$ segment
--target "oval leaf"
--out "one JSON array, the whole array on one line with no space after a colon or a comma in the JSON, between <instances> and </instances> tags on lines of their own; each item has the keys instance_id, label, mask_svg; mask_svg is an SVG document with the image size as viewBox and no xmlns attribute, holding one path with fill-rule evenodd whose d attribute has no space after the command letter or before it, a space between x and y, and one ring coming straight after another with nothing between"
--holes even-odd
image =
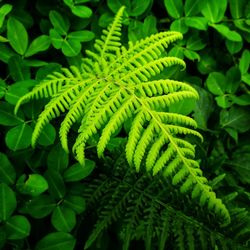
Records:
<instances>
[{"instance_id":1,"label":"oval leaf","mask_svg":"<svg viewBox=\"0 0 250 250\"><path fill-rule=\"evenodd\" d=\"M33 40L28 49L26 53L25 52L25 57L28 57L33 55L39 52L47 50L49 47L51 42L50 41L50 37L46 35L42 35Z\"/></svg>"},{"instance_id":2,"label":"oval leaf","mask_svg":"<svg viewBox=\"0 0 250 250\"><path fill-rule=\"evenodd\" d=\"M3 182L7 184L14 184L16 178L16 174L15 170L5 154L4 154L0 152L0 182Z\"/></svg>"}]
</instances>

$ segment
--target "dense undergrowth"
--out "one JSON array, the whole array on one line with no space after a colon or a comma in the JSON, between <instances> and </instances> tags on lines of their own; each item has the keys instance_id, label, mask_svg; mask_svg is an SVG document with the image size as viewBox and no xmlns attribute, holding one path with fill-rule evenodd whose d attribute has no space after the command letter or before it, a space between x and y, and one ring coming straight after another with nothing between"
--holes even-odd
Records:
<instances>
[{"instance_id":1,"label":"dense undergrowth","mask_svg":"<svg viewBox=\"0 0 250 250\"><path fill-rule=\"evenodd\" d=\"M1 139L0 162L0 249L44 249L129 249L250 249L249 205L250 129L250 52L247 48L250 38L250 3L246 0L141 0L137 1L123 0L63 0L32 0L0 1L0 133ZM116 13L116 21L110 26Z\"/></svg>"}]
</instances>

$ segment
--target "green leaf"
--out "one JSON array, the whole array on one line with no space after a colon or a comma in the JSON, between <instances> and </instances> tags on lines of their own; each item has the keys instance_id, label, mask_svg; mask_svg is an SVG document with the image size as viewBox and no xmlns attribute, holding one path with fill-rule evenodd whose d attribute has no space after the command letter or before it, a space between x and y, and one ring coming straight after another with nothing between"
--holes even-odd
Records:
<instances>
[{"instance_id":1,"label":"green leaf","mask_svg":"<svg viewBox=\"0 0 250 250\"><path fill-rule=\"evenodd\" d=\"M167 10L168 14L172 17L176 19L178 19L183 16L183 5L182 0L164 0L164 4Z\"/></svg>"},{"instance_id":2,"label":"green leaf","mask_svg":"<svg viewBox=\"0 0 250 250\"><path fill-rule=\"evenodd\" d=\"M189 27L190 27L200 30L207 30L208 26L208 20L206 18L202 17L187 17L183 20L185 20L185 24Z\"/></svg>"},{"instance_id":3,"label":"green leaf","mask_svg":"<svg viewBox=\"0 0 250 250\"><path fill-rule=\"evenodd\" d=\"M126 6L126 12L127 12L129 16L133 16L136 17L142 15L148 8L151 2L151 0L134 0L130 1L118 0L108 0L107 3L108 7L114 12L112 13L117 13L117 12L122 6Z\"/></svg>"},{"instance_id":4,"label":"green leaf","mask_svg":"<svg viewBox=\"0 0 250 250\"><path fill-rule=\"evenodd\" d=\"M12 214L16 208L17 204L16 198L15 194L11 188L7 186L8 185L4 183L0 183L0 221L6 221Z\"/></svg>"},{"instance_id":5,"label":"green leaf","mask_svg":"<svg viewBox=\"0 0 250 250\"><path fill-rule=\"evenodd\" d=\"M173 21L170 26L170 30L173 31L178 31L184 34L188 31L188 27L186 26L185 21L184 19L178 19L174 21Z\"/></svg>"},{"instance_id":6,"label":"green leaf","mask_svg":"<svg viewBox=\"0 0 250 250\"><path fill-rule=\"evenodd\" d=\"M199 13L202 8L202 5L200 0L186 0L185 3L184 9L185 11L185 16L194 16Z\"/></svg>"},{"instance_id":7,"label":"green leaf","mask_svg":"<svg viewBox=\"0 0 250 250\"><path fill-rule=\"evenodd\" d=\"M38 174L30 174L28 177L28 179L26 179L26 175L25 174L21 176L20 176L17 182L16 186L20 193L29 195L33 196L37 196L44 192L48 189L48 184L45 178L42 176Z\"/></svg>"},{"instance_id":8,"label":"green leaf","mask_svg":"<svg viewBox=\"0 0 250 250\"><path fill-rule=\"evenodd\" d=\"M226 85L225 78L223 74L218 72L212 72L214 73L210 73L206 81L206 84L210 92L214 94L215 95L223 95L226 89Z\"/></svg>"},{"instance_id":9,"label":"green leaf","mask_svg":"<svg viewBox=\"0 0 250 250\"><path fill-rule=\"evenodd\" d=\"M23 123L9 130L6 135L5 140L6 144L8 147L10 149L14 151L22 149L24 149L30 146L32 133L33 133L33 129L28 125L25 123Z\"/></svg>"},{"instance_id":10,"label":"green leaf","mask_svg":"<svg viewBox=\"0 0 250 250\"><path fill-rule=\"evenodd\" d=\"M76 219L75 212L71 209L65 207L59 206L57 206L54 210L52 214L51 221L52 225L56 228L57 231L65 232L69 232L75 227L76 223Z\"/></svg>"},{"instance_id":11,"label":"green leaf","mask_svg":"<svg viewBox=\"0 0 250 250\"><path fill-rule=\"evenodd\" d=\"M8 63L8 61L10 58L11 57L15 55L15 54L12 49L11 49L7 46L4 44L0 43L0 60L4 62L4 63Z\"/></svg>"},{"instance_id":12,"label":"green leaf","mask_svg":"<svg viewBox=\"0 0 250 250\"><path fill-rule=\"evenodd\" d=\"M62 148L60 143L56 145L51 149L51 150L48 155L47 163L48 165L48 169L54 170L60 172L67 168L69 161L69 156Z\"/></svg>"},{"instance_id":13,"label":"green leaf","mask_svg":"<svg viewBox=\"0 0 250 250\"><path fill-rule=\"evenodd\" d=\"M183 115L187 115L191 113L194 109L196 102L195 100L185 99L186 100L182 100L177 103L174 104L176 105L169 105L169 112L183 114Z\"/></svg>"},{"instance_id":14,"label":"green leaf","mask_svg":"<svg viewBox=\"0 0 250 250\"><path fill-rule=\"evenodd\" d=\"M215 97L215 99L217 103L218 106L224 109L231 107L233 105L233 101L232 100L231 95L223 95Z\"/></svg>"},{"instance_id":15,"label":"green leaf","mask_svg":"<svg viewBox=\"0 0 250 250\"><path fill-rule=\"evenodd\" d=\"M0 28L2 27L4 20L7 14L10 13L11 9L12 11L12 5L8 4L5 4L1 6L0 9Z\"/></svg>"},{"instance_id":16,"label":"green leaf","mask_svg":"<svg viewBox=\"0 0 250 250\"><path fill-rule=\"evenodd\" d=\"M243 17L246 4L247 4L247 0L229 0L229 4L231 15L233 18L234 19L238 19L242 17Z\"/></svg>"},{"instance_id":17,"label":"green leaf","mask_svg":"<svg viewBox=\"0 0 250 250\"><path fill-rule=\"evenodd\" d=\"M202 38L196 35L194 35L190 37L187 41L186 45L187 49L197 51L202 49L207 45L203 42Z\"/></svg>"},{"instance_id":18,"label":"green leaf","mask_svg":"<svg viewBox=\"0 0 250 250\"><path fill-rule=\"evenodd\" d=\"M14 115L14 107L9 104L5 102L0 102L0 124L6 126L14 126L20 124L24 122L24 117L22 112L20 111L19 110L18 115L20 116Z\"/></svg>"},{"instance_id":19,"label":"green leaf","mask_svg":"<svg viewBox=\"0 0 250 250\"><path fill-rule=\"evenodd\" d=\"M244 106L250 105L250 95L248 94L243 94L239 96L232 96L232 99L234 103L239 105Z\"/></svg>"},{"instance_id":20,"label":"green leaf","mask_svg":"<svg viewBox=\"0 0 250 250\"><path fill-rule=\"evenodd\" d=\"M83 31L77 31L69 33L69 35L67 37L72 40L76 40L80 42L87 42L92 40L95 36L95 34L94 33L90 31L85 30Z\"/></svg>"},{"instance_id":21,"label":"green leaf","mask_svg":"<svg viewBox=\"0 0 250 250\"><path fill-rule=\"evenodd\" d=\"M62 45L62 51L65 56L69 56L70 57L75 56L80 53L81 49L81 44L78 40L70 39L68 40L64 40L63 44Z\"/></svg>"},{"instance_id":22,"label":"green leaf","mask_svg":"<svg viewBox=\"0 0 250 250\"><path fill-rule=\"evenodd\" d=\"M242 75L246 74L248 71L250 63L250 51L245 49L243 52L239 62L239 68Z\"/></svg>"},{"instance_id":23,"label":"green leaf","mask_svg":"<svg viewBox=\"0 0 250 250\"><path fill-rule=\"evenodd\" d=\"M7 36L11 46L18 54L23 55L25 54L28 44L28 35L26 30L22 23L15 19L15 18L12 17L8 19L7 28Z\"/></svg>"},{"instance_id":24,"label":"green leaf","mask_svg":"<svg viewBox=\"0 0 250 250\"><path fill-rule=\"evenodd\" d=\"M49 191L52 196L56 199L61 199L64 197L65 193L65 187L62 176L61 177L60 173L54 170L47 170L44 175L48 183L49 187Z\"/></svg>"},{"instance_id":25,"label":"green leaf","mask_svg":"<svg viewBox=\"0 0 250 250\"><path fill-rule=\"evenodd\" d=\"M226 127L234 128L236 130L242 133L247 131L250 127L250 110L247 108L233 106L228 110L222 110L220 114L220 124L223 128Z\"/></svg>"},{"instance_id":26,"label":"green leaf","mask_svg":"<svg viewBox=\"0 0 250 250\"><path fill-rule=\"evenodd\" d=\"M22 239L30 235L31 226L28 220L25 216L19 215L15 215L7 220L5 228L6 228L7 237L8 239L13 240Z\"/></svg>"},{"instance_id":27,"label":"green leaf","mask_svg":"<svg viewBox=\"0 0 250 250\"><path fill-rule=\"evenodd\" d=\"M53 26L58 33L58 34L63 35L67 35L67 33L69 29L70 25L68 20L65 16L64 19L59 12L52 10L49 13L49 18Z\"/></svg>"},{"instance_id":28,"label":"green leaf","mask_svg":"<svg viewBox=\"0 0 250 250\"><path fill-rule=\"evenodd\" d=\"M16 177L16 173L14 168L10 162L7 156L4 154L0 152L0 182L2 182L8 184L14 184Z\"/></svg>"},{"instance_id":29,"label":"green leaf","mask_svg":"<svg viewBox=\"0 0 250 250\"><path fill-rule=\"evenodd\" d=\"M85 199L80 196L73 195L69 195L65 197L64 202L65 207L67 207L75 211L75 213L80 214L85 211L86 207L86 204Z\"/></svg>"},{"instance_id":30,"label":"green leaf","mask_svg":"<svg viewBox=\"0 0 250 250\"><path fill-rule=\"evenodd\" d=\"M242 48L243 46L243 41L239 42L237 42L231 41L227 39L226 42L226 46L231 55L238 53Z\"/></svg>"},{"instance_id":31,"label":"green leaf","mask_svg":"<svg viewBox=\"0 0 250 250\"><path fill-rule=\"evenodd\" d=\"M0 98L4 97L6 90L7 86L5 82L4 81L0 79Z\"/></svg>"},{"instance_id":32,"label":"green leaf","mask_svg":"<svg viewBox=\"0 0 250 250\"><path fill-rule=\"evenodd\" d=\"M80 5L78 6L72 6L71 9L72 13L77 16L81 18L87 18L91 17L92 13L92 11L89 7Z\"/></svg>"},{"instance_id":33,"label":"green leaf","mask_svg":"<svg viewBox=\"0 0 250 250\"><path fill-rule=\"evenodd\" d=\"M57 249L64 250L73 250L75 246L76 241L74 237L71 234L62 232L54 232L56 233L51 233L47 235L38 242L35 248L35 250L59 250Z\"/></svg>"},{"instance_id":34,"label":"green leaf","mask_svg":"<svg viewBox=\"0 0 250 250\"><path fill-rule=\"evenodd\" d=\"M74 164L65 171L63 176L65 181L68 182L77 181L81 180L85 178L89 175L90 175L93 170L95 167L95 162L88 160L86 160L85 163L85 165L83 166L79 163Z\"/></svg>"},{"instance_id":35,"label":"green leaf","mask_svg":"<svg viewBox=\"0 0 250 250\"><path fill-rule=\"evenodd\" d=\"M194 109L194 118L197 123L199 128L206 129L207 127L207 122L211 113L212 113L214 109L213 104L213 98L211 94L209 92L202 88L196 86L197 91L198 89L199 96L199 100L198 100Z\"/></svg>"},{"instance_id":36,"label":"green leaf","mask_svg":"<svg viewBox=\"0 0 250 250\"><path fill-rule=\"evenodd\" d=\"M184 51L184 55L189 59L193 61L196 60L198 60L199 62L200 58L199 54L191 50L185 49Z\"/></svg>"},{"instance_id":37,"label":"green leaf","mask_svg":"<svg viewBox=\"0 0 250 250\"><path fill-rule=\"evenodd\" d=\"M202 4L202 9L201 11L202 13L210 22L215 23L222 21L223 18L227 7L227 0L219 0L221 1L215 0L211 0L207 1L203 1L205 2Z\"/></svg>"},{"instance_id":38,"label":"green leaf","mask_svg":"<svg viewBox=\"0 0 250 250\"><path fill-rule=\"evenodd\" d=\"M30 79L30 72L29 68L24 62L22 58L18 55L14 56L13 56L9 59L8 64L10 74L12 77L14 81L20 81Z\"/></svg>"},{"instance_id":39,"label":"green leaf","mask_svg":"<svg viewBox=\"0 0 250 250\"><path fill-rule=\"evenodd\" d=\"M38 53L39 52L47 50L49 48L51 41L50 42L50 37L46 35L42 35L33 40L28 48L27 52L25 53L25 57L29 57L33 55Z\"/></svg>"},{"instance_id":40,"label":"green leaf","mask_svg":"<svg viewBox=\"0 0 250 250\"><path fill-rule=\"evenodd\" d=\"M144 21L143 26L143 31L144 37L151 36L149 35L157 33L157 20L155 16L149 15L151 16L147 16Z\"/></svg>"},{"instance_id":41,"label":"green leaf","mask_svg":"<svg viewBox=\"0 0 250 250\"><path fill-rule=\"evenodd\" d=\"M242 77L242 81L249 85L250 87L250 74L244 74Z\"/></svg>"},{"instance_id":42,"label":"green leaf","mask_svg":"<svg viewBox=\"0 0 250 250\"><path fill-rule=\"evenodd\" d=\"M197 67L200 73L203 74L208 74L214 71L215 71L216 67L217 67L217 63L215 59L210 55L209 50L202 53L200 53L201 60L198 62Z\"/></svg>"},{"instance_id":43,"label":"green leaf","mask_svg":"<svg viewBox=\"0 0 250 250\"><path fill-rule=\"evenodd\" d=\"M215 29L222 35L228 39L228 40L236 42L241 42L242 40L242 38L240 34L235 31L231 31L228 27L223 24L212 24L209 26L211 26Z\"/></svg>"},{"instance_id":44,"label":"green leaf","mask_svg":"<svg viewBox=\"0 0 250 250\"><path fill-rule=\"evenodd\" d=\"M56 205L55 201L53 200L51 196L42 194L34 198L30 201L27 201L25 205L23 213L24 212L30 214L32 217L38 219L43 218L50 214L55 207Z\"/></svg>"},{"instance_id":45,"label":"green leaf","mask_svg":"<svg viewBox=\"0 0 250 250\"><path fill-rule=\"evenodd\" d=\"M235 93L240 85L241 77L241 73L238 67L236 66L234 66L229 69L226 74L226 92L231 94Z\"/></svg>"},{"instance_id":46,"label":"green leaf","mask_svg":"<svg viewBox=\"0 0 250 250\"><path fill-rule=\"evenodd\" d=\"M50 31L49 32L52 44L56 49L60 49L62 47L64 40L58 32L54 29L50 29Z\"/></svg>"},{"instance_id":47,"label":"green leaf","mask_svg":"<svg viewBox=\"0 0 250 250\"><path fill-rule=\"evenodd\" d=\"M40 136L38 140L38 144L44 146L48 146L54 143L56 136L56 131L54 127L50 124L47 124L43 129Z\"/></svg>"},{"instance_id":48,"label":"green leaf","mask_svg":"<svg viewBox=\"0 0 250 250\"><path fill-rule=\"evenodd\" d=\"M6 42L5 43L10 41L6 38L0 35L0 42L4 42L2 43Z\"/></svg>"}]
</instances>

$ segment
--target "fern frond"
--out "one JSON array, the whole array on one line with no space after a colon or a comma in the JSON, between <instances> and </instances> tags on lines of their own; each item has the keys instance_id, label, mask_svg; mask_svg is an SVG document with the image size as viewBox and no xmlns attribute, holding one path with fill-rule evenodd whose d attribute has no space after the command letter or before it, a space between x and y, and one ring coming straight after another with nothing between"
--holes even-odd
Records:
<instances>
[{"instance_id":1,"label":"fern frond","mask_svg":"<svg viewBox=\"0 0 250 250\"><path fill-rule=\"evenodd\" d=\"M63 148L68 152L68 144L67 140L68 134L73 124L79 121L80 125L73 148L73 152L77 160L84 166L85 154L85 149L91 137L100 135L97 146L98 157L102 156L111 138L128 119L133 120L129 133L126 148L126 157L129 165L139 171L145 163L146 170L154 175L159 174L171 179L173 184L179 187L182 192L188 193L202 205L206 205L209 209L214 211L219 218L223 218L227 222L231 219L225 206L216 196L209 186L205 177L203 177L198 163L195 159L195 146L187 141L186 135L196 136L202 140L200 133L195 130L196 124L194 120L189 117L169 112L169 107L187 99L198 100L198 93L193 87L185 83L168 79L164 80L149 80L164 69L173 65L178 65L185 67L184 61L178 58L164 56L163 53L170 43L182 38L182 35L178 32L167 31L158 33L134 43L129 42L128 47L120 46L122 16L124 11L124 6L118 12L112 24L103 33L101 39L97 39L94 45L94 51L86 51L88 58L83 59L81 69L72 66L68 69L62 69L61 73L56 72L50 75L29 93L21 97L16 107L16 112L21 104L30 100L46 97L51 98L44 110L39 116L32 138L32 145L34 146L42 130L46 124L63 113L67 113L60 127L60 138Z\"/></svg>"}]
</instances>

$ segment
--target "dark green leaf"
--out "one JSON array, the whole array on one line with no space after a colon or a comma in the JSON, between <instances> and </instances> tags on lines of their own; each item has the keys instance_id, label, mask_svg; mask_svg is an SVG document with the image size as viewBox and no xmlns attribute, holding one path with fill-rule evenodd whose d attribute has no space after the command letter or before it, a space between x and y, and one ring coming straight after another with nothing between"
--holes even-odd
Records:
<instances>
[{"instance_id":1,"label":"dark green leaf","mask_svg":"<svg viewBox=\"0 0 250 250\"><path fill-rule=\"evenodd\" d=\"M37 196L44 192L48 189L48 184L45 178L42 176L38 174L30 174L27 180L26 175L22 175L18 180L16 186L20 193L29 195L33 196Z\"/></svg>"},{"instance_id":2,"label":"dark green leaf","mask_svg":"<svg viewBox=\"0 0 250 250\"><path fill-rule=\"evenodd\" d=\"M203 49L206 45L200 37L196 35L191 36L187 41L187 44L186 45L187 49L196 51L199 50Z\"/></svg>"},{"instance_id":3,"label":"dark green leaf","mask_svg":"<svg viewBox=\"0 0 250 250\"><path fill-rule=\"evenodd\" d=\"M246 132L250 127L250 110L247 108L246 108L234 106L227 110L222 110L220 114L220 125L223 127L228 127L233 128L240 132Z\"/></svg>"},{"instance_id":4,"label":"dark green leaf","mask_svg":"<svg viewBox=\"0 0 250 250\"><path fill-rule=\"evenodd\" d=\"M223 74L218 72L212 72L214 73L210 73L206 81L206 84L210 92L214 94L215 95L223 95L226 89L226 85L225 78Z\"/></svg>"},{"instance_id":5,"label":"dark green leaf","mask_svg":"<svg viewBox=\"0 0 250 250\"><path fill-rule=\"evenodd\" d=\"M57 63L49 63L49 64L38 69L38 71L36 73L36 80L41 80L43 79L48 75L54 72L59 71L60 71L61 67L61 65Z\"/></svg>"},{"instance_id":6,"label":"dark green leaf","mask_svg":"<svg viewBox=\"0 0 250 250\"><path fill-rule=\"evenodd\" d=\"M6 228L7 238L11 240L13 240L22 239L26 237L30 234L31 226L28 220L25 216L19 215L15 215L7 220L5 228Z\"/></svg>"},{"instance_id":7,"label":"dark green leaf","mask_svg":"<svg viewBox=\"0 0 250 250\"><path fill-rule=\"evenodd\" d=\"M14 81L20 81L30 79L30 71L29 69L20 56L16 55L11 57L8 62L8 66L9 68L10 74L12 77Z\"/></svg>"},{"instance_id":8,"label":"dark green leaf","mask_svg":"<svg viewBox=\"0 0 250 250\"><path fill-rule=\"evenodd\" d=\"M65 171L63 176L65 181L69 182L73 181L77 181L81 180L85 178L89 175L90 175L94 168L95 168L95 164L93 161L87 160L86 159L85 164L83 167L81 164L77 163L75 164L70 167Z\"/></svg>"},{"instance_id":9,"label":"dark green leaf","mask_svg":"<svg viewBox=\"0 0 250 250\"><path fill-rule=\"evenodd\" d=\"M7 186L8 185L4 183L0 183L0 221L4 221L8 219L14 211L16 208L17 203L15 194L11 188Z\"/></svg>"},{"instance_id":10,"label":"dark green leaf","mask_svg":"<svg viewBox=\"0 0 250 250\"><path fill-rule=\"evenodd\" d=\"M27 32L25 28L21 22L12 17L10 18L9 19L7 25L7 36L10 43L12 47L18 54L23 55L25 54L28 44L28 36Z\"/></svg>"},{"instance_id":11,"label":"dark green leaf","mask_svg":"<svg viewBox=\"0 0 250 250\"><path fill-rule=\"evenodd\" d=\"M232 99L234 103L239 105L244 106L250 105L250 95L248 94L243 94L239 96L232 96Z\"/></svg>"},{"instance_id":12,"label":"dark green leaf","mask_svg":"<svg viewBox=\"0 0 250 250\"><path fill-rule=\"evenodd\" d=\"M65 207L71 208L73 210L78 214L82 213L86 208L86 204L85 199L80 196L73 195L69 195L65 197L64 202Z\"/></svg>"},{"instance_id":13,"label":"dark green leaf","mask_svg":"<svg viewBox=\"0 0 250 250\"><path fill-rule=\"evenodd\" d=\"M92 11L89 7L80 5L78 6L72 6L71 9L72 13L77 16L81 18L87 18L91 17L92 13Z\"/></svg>"},{"instance_id":14,"label":"dark green leaf","mask_svg":"<svg viewBox=\"0 0 250 250\"><path fill-rule=\"evenodd\" d=\"M187 59L193 60L191 61L198 60L199 62L200 58L199 54L191 50L185 49L184 52L185 57L189 58Z\"/></svg>"},{"instance_id":15,"label":"dark green leaf","mask_svg":"<svg viewBox=\"0 0 250 250\"><path fill-rule=\"evenodd\" d=\"M11 56L12 58L13 54L14 56L15 54L12 49L10 49L7 45L0 43L0 60L4 62L5 63L7 63Z\"/></svg>"},{"instance_id":16,"label":"dark green leaf","mask_svg":"<svg viewBox=\"0 0 250 250\"><path fill-rule=\"evenodd\" d=\"M5 102L0 102L0 124L6 126L14 126L20 124L24 122L24 117L22 112L20 110L18 113L19 116L14 115L14 107L9 104Z\"/></svg>"},{"instance_id":17,"label":"dark green leaf","mask_svg":"<svg viewBox=\"0 0 250 250\"><path fill-rule=\"evenodd\" d=\"M0 79L0 98L4 97L6 90L7 86L5 82L4 81Z\"/></svg>"},{"instance_id":18,"label":"dark green leaf","mask_svg":"<svg viewBox=\"0 0 250 250\"><path fill-rule=\"evenodd\" d=\"M60 172L66 168L67 168L69 160L69 157L67 153L62 149L61 144L56 144L51 150L48 155L47 163L48 165L48 169L54 170Z\"/></svg>"},{"instance_id":19,"label":"dark green leaf","mask_svg":"<svg viewBox=\"0 0 250 250\"><path fill-rule=\"evenodd\" d=\"M16 174L15 170L9 160L6 155L0 152L0 182L2 182L8 184L14 184L16 178Z\"/></svg>"},{"instance_id":20,"label":"dark green leaf","mask_svg":"<svg viewBox=\"0 0 250 250\"><path fill-rule=\"evenodd\" d=\"M67 36L69 39L76 40L80 42L87 42L92 40L95 36L95 34L94 33L90 31L85 30L83 31L77 31L69 33L69 35Z\"/></svg>"},{"instance_id":21,"label":"dark green leaf","mask_svg":"<svg viewBox=\"0 0 250 250\"><path fill-rule=\"evenodd\" d=\"M76 241L72 235L67 233L61 232L54 232L56 233L51 233L47 235L38 242L35 248L35 250L59 250L57 249L64 250L73 250L75 245Z\"/></svg>"},{"instance_id":22,"label":"dark green leaf","mask_svg":"<svg viewBox=\"0 0 250 250\"><path fill-rule=\"evenodd\" d=\"M0 28L2 27L4 20L6 16L12 9L12 5L9 4L5 4L1 6L0 9Z\"/></svg>"},{"instance_id":23,"label":"dark green leaf","mask_svg":"<svg viewBox=\"0 0 250 250\"><path fill-rule=\"evenodd\" d=\"M210 55L209 51L207 51L203 53L200 53L201 60L198 62L197 67L200 73L204 74L208 74L214 71L215 71L217 64L216 60Z\"/></svg>"},{"instance_id":24,"label":"dark green leaf","mask_svg":"<svg viewBox=\"0 0 250 250\"><path fill-rule=\"evenodd\" d=\"M246 74L248 71L250 64L250 51L248 50L244 50L240 59L239 66L240 71L242 75Z\"/></svg>"},{"instance_id":25,"label":"dark green leaf","mask_svg":"<svg viewBox=\"0 0 250 250\"><path fill-rule=\"evenodd\" d=\"M226 25L222 24L211 24L211 26L215 29L222 35L228 39L228 40L236 42L241 42L242 40L242 38L240 34L235 31L231 31Z\"/></svg>"},{"instance_id":26,"label":"dark green leaf","mask_svg":"<svg viewBox=\"0 0 250 250\"><path fill-rule=\"evenodd\" d=\"M183 16L183 5L182 0L164 0L164 3L166 8L169 15L174 18L177 19Z\"/></svg>"},{"instance_id":27,"label":"dark green leaf","mask_svg":"<svg viewBox=\"0 0 250 250\"><path fill-rule=\"evenodd\" d=\"M234 66L229 69L226 74L226 89L227 93L235 93L238 88L240 84L241 78L241 73L238 67L236 66Z\"/></svg>"},{"instance_id":28,"label":"dark green leaf","mask_svg":"<svg viewBox=\"0 0 250 250\"><path fill-rule=\"evenodd\" d=\"M8 147L9 148L14 151L22 149L24 149L30 146L31 140L31 138L33 130L30 126L25 123L23 123L9 130L6 135L5 140L6 143Z\"/></svg>"},{"instance_id":29,"label":"dark green leaf","mask_svg":"<svg viewBox=\"0 0 250 250\"><path fill-rule=\"evenodd\" d=\"M65 187L62 176L61 177L60 173L54 170L47 170L44 175L48 183L49 187L49 191L52 196L56 199L61 199L64 197L65 193Z\"/></svg>"},{"instance_id":30,"label":"dark green leaf","mask_svg":"<svg viewBox=\"0 0 250 250\"><path fill-rule=\"evenodd\" d=\"M41 35L32 41L32 42L28 48L26 54L25 52L25 57L29 57L39 52L47 50L49 47L51 42L49 36L45 35Z\"/></svg>"},{"instance_id":31,"label":"dark green leaf","mask_svg":"<svg viewBox=\"0 0 250 250\"><path fill-rule=\"evenodd\" d=\"M247 0L229 0L229 5L231 14L234 19L238 19L242 17L244 14L245 7L247 3Z\"/></svg>"},{"instance_id":32,"label":"dark green leaf","mask_svg":"<svg viewBox=\"0 0 250 250\"><path fill-rule=\"evenodd\" d=\"M52 214L51 221L52 225L57 229L57 231L65 232L69 232L75 227L76 223L76 218L75 213L72 209L60 206L57 206L54 210Z\"/></svg>"},{"instance_id":33,"label":"dark green leaf","mask_svg":"<svg viewBox=\"0 0 250 250\"><path fill-rule=\"evenodd\" d=\"M62 35L66 35L69 29L70 25L68 20L65 16L64 19L61 14L59 12L52 10L49 13L49 18L55 29L58 33L58 34Z\"/></svg>"},{"instance_id":34,"label":"dark green leaf","mask_svg":"<svg viewBox=\"0 0 250 250\"><path fill-rule=\"evenodd\" d=\"M232 55L239 52L242 48L243 46L243 42L241 41L242 42L237 42L231 41L227 39L226 42L226 46L228 50Z\"/></svg>"},{"instance_id":35,"label":"dark green leaf","mask_svg":"<svg viewBox=\"0 0 250 250\"><path fill-rule=\"evenodd\" d=\"M56 205L55 201L53 200L51 196L42 194L34 198L30 201L27 201L23 210L23 212L30 214L32 217L38 219L43 218L50 214Z\"/></svg>"}]
</instances>

